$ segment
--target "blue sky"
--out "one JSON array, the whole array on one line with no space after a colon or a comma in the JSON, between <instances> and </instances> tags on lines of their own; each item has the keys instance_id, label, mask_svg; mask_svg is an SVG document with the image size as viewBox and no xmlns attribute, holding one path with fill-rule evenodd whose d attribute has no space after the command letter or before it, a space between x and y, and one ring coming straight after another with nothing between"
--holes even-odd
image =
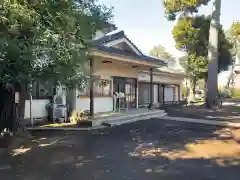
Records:
<instances>
[{"instance_id":1,"label":"blue sky","mask_svg":"<svg viewBox=\"0 0 240 180\"><path fill-rule=\"evenodd\" d=\"M171 34L171 31L174 25L174 22L168 22L164 16L164 8L161 0L103 0L99 0L99 3L114 7L114 20L119 30L124 30L126 34L143 52L147 54L151 48L155 45L160 44L165 47L171 53L175 56L178 57L183 54L174 48L175 44ZM221 24L223 24L224 28L227 29L229 28L234 20L240 20L240 0L222 0ZM207 15L211 13L212 5L210 3L207 7L202 7L199 13Z\"/></svg>"}]
</instances>

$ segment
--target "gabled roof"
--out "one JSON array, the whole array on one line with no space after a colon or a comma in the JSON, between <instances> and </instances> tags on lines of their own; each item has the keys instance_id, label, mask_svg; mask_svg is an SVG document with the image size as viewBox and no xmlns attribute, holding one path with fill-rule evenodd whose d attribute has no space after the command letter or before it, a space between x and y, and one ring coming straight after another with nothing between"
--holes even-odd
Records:
<instances>
[{"instance_id":1,"label":"gabled roof","mask_svg":"<svg viewBox=\"0 0 240 180\"><path fill-rule=\"evenodd\" d=\"M138 52L139 54L143 54L139 48L138 50L138 47L125 35L124 31L121 31L111 34L105 36L99 39L93 41L93 44L97 44L97 45L101 44L105 44L116 40L125 38Z\"/></svg>"},{"instance_id":2,"label":"gabled roof","mask_svg":"<svg viewBox=\"0 0 240 180\"><path fill-rule=\"evenodd\" d=\"M92 44L96 50L106 52L111 54L122 55L135 58L146 61L150 61L154 63L157 63L165 65L168 64L163 60L157 59L143 54L125 35L124 31L119 31L119 32L108 35L105 36L99 39L92 41ZM124 38L131 43L131 44L139 53L139 54L131 52L127 52L121 49L115 48L110 46L106 46L105 44L123 38Z\"/></svg>"},{"instance_id":3,"label":"gabled roof","mask_svg":"<svg viewBox=\"0 0 240 180\"><path fill-rule=\"evenodd\" d=\"M115 40L122 38L125 36L124 33L124 31L119 31L119 32L112 34L103 36L102 38L98 39L93 41L93 44L102 44Z\"/></svg>"}]
</instances>

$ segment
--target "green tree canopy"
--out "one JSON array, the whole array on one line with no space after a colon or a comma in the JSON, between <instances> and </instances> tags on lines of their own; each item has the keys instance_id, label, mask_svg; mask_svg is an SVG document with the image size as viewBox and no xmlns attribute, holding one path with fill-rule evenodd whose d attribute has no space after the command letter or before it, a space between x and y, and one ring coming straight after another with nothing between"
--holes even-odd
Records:
<instances>
[{"instance_id":1,"label":"green tree canopy","mask_svg":"<svg viewBox=\"0 0 240 180\"><path fill-rule=\"evenodd\" d=\"M174 59L173 55L166 51L165 47L164 47L161 45L157 45L155 46L150 50L149 55L155 58L164 60L170 64L173 64L175 61L175 57Z\"/></svg>"},{"instance_id":2,"label":"green tree canopy","mask_svg":"<svg viewBox=\"0 0 240 180\"><path fill-rule=\"evenodd\" d=\"M96 31L104 27L111 17L111 9L106 8L106 6L97 4L95 0L1 0L0 5L0 83L0 120L8 122L17 119L22 119L24 114L26 88L29 83L33 81L38 80L57 82L62 82L68 85L74 83L80 83L87 75L83 72L86 68L86 64L88 57L88 45ZM14 101L13 91L20 91L20 109L18 115L20 118L13 117L12 104ZM14 90L9 91L5 89Z\"/></svg>"},{"instance_id":3,"label":"green tree canopy","mask_svg":"<svg viewBox=\"0 0 240 180\"><path fill-rule=\"evenodd\" d=\"M233 23L230 31L232 36L235 40L240 41L240 21L237 21Z\"/></svg>"},{"instance_id":4,"label":"green tree canopy","mask_svg":"<svg viewBox=\"0 0 240 180\"><path fill-rule=\"evenodd\" d=\"M221 36L219 33L219 29L221 29L219 25L221 8L221 0L214 0L213 6L213 10L211 16L211 27L210 25L208 29L209 31L208 36L210 36L208 46L208 78L207 89L208 87L206 102L208 108L213 107L215 103L218 98L217 93L218 93L217 88L217 76L218 72L222 67L226 67L226 63L225 59L229 59L226 55L231 53L227 52L223 55L220 55L221 57L219 57L219 52L222 53L225 48L221 50L221 46L219 46L221 39L222 41ZM198 12L199 7L203 5L207 5L210 1L211 0L166 0L164 1L165 13L166 15L169 20L175 20L178 14L181 17L185 17L192 16L193 14ZM196 38L196 36L193 36L194 32L189 31L191 37ZM200 53L197 50L196 54ZM218 68L217 69L218 63L220 68ZM222 56L224 59L220 60ZM221 66L221 64L222 63L225 65ZM202 47L200 51L201 53L202 51ZM219 34L220 36L220 41L219 38Z\"/></svg>"},{"instance_id":5,"label":"green tree canopy","mask_svg":"<svg viewBox=\"0 0 240 180\"><path fill-rule=\"evenodd\" d=\"M207 66L208 62L206 57L202 56L196 56L196 54L188 54L186 55L181 57L179 60L180 65L184 68L185 72L190 83L190 90L188 96L189 94L189 100L194 100L195 98L194 93L195 95L195 90L197 82L200 79L206 79L207 71Z\"/></svg>"},{"instance_id":6,"label":"green tree canopy","mask_svg":"<svg viewBox=\"0 0 240 180\"><path fill-rule=\"evenodd\" d=\"M165 14L169 21L170 20L175 20L177 15L181 15L183 14L185 15L190 14L197 13L200 6L205 5L206 5L211 1L209 0L163 0L164 5L165 9Z\"/></svg>"},{"instance_id":7,"label":"green tree canopy","mask_svg":"<svg viewBox=\"0 0 240 180\"><path fill-rule=\"evenodd\" d=\"M232 55L234 56L238 56L239 59L240 55L240 21L237 21L233 23L229 31L228 32L229 37L228 35L228 37L230 41L234 44L234 47L232 51Z\"/></svg>"},{"instance_id":8,"label":"green tree canopy","mask_svg":"<svg viewBox=\"0 0 240 180\"><path fill-rule=\"evenodd\" d=\"M191 54L184 56L179 59L180 64L185 70L187 76L191 79L201 79L206 77L207 73L207 64L208 62L206 57L202 56L196 56L196 54Z\"/></svg>"},{"instance_id":9,"label":"green tree canopy","mask_svg":"<svg viewBox=\"0 0 240 180\"><path fill-rule=\"evenodd\" d=\"M61 81L65 81L81 79L83 69L83 65L87 57L88 43L92 38L97 29L103 27L105 22L111 17L111 11L104 6L95 4L95 1L87 0L61 0L57 1L41 0L36 1L32 0L16 0L14 1L4 0L1 6L0 29L0 53L3 60L0 75L0 80L1 84L24 84L31 79L53 79Z\"/></svg>"},{"instance_id":10,"label":"green tree canopy","mask_svg":"<svg viewBox=\"0 0 240 180\"><path fill-rule=\"evenodd\" d=\"M183 17L179 18L179 19L172 31L172 34L175 40L176 44L176 48L189 54L195 54L195 56L200 57L207 57L208 51L208 45L210 21L210 18L203 16L195 16L193 17ZM232 49L232 44L228 41L222 28L221 28L219 32L219 71L229 68L227 67L232 63L232 59L230 51L231 47ZM205 63L206 67L207 69L207 63L206 61ZM203 58L206 60L207 61L207 58Z\"/></svg>"}]
</instances>

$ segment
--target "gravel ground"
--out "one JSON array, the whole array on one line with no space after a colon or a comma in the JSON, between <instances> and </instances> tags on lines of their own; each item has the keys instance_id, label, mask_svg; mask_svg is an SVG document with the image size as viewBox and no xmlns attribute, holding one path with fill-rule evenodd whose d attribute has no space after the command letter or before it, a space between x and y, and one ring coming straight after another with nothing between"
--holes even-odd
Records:
<instances>
[{"instance_id":1,"label":"gravel ground","mask_svg":"<svg viewBox=\"0 0 240 180\"><path fill-rule=\"evenodd\" d=\"M165 111L167 112L169 116L178 117L192 118L203 119L213 120L224 121L236 122L240 122L240 102L232 102L230 100L228 105L224 105L221 109L217 110L206 109L205 106L206 105L194 106L172 107L165 107Z\"/></svg>"},{"instance_id":2,"label":"gravel ground","mask_svg":"<svg viewBox=\"0 0 240 180\"><path fill-rule=\"evenodd\" d=\"M219 129L220 127L178 122L167 121L156 119L152 119L147 121L141 121L116 127L86 132L43 132L35 133L35 140L26 144L20 148L13 151L13 153L0 157L0 179L7 180L85 180L95 179L104 180L157 180L161 179L172 180L208 180L212 179L221 180L238 180L240 169L240 152L239 145L228 136L228 129Z\"/></svg>"}]
</instances>

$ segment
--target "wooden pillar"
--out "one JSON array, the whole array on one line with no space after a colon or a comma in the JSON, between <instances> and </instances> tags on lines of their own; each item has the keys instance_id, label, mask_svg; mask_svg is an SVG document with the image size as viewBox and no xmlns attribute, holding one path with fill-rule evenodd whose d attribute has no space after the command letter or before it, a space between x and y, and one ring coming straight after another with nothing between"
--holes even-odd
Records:
<instances>
[{"instance_id":1,"label":"wooden pillar","mask_svg":"<svg viewBox=\"0 0 240 180\"><path fill-rule=\"evenodd\" d=\"M173 88L173 102L177 101L176 100L177 91L177 87L175 86L171 87Z\"/></svg>"},{"instance_id":2,"label":"wooden pillar","mask_svg":"<svg viewBox=\"0 0 240 180\"><path fill-rule=\"evenodd\" d=\"M90 93L89 91L90 95L90 116L93 117L94 115L94 89L95 91L94 84L95 84L94 81L94 60L92 57L90 60L90 80L89 89Z\"/></svg>"},{"instance_id":3,"label":"wooden pillar","mask_svg":"<svg viewBox=\"0 0 240 180\"><path fill-rule=\"evenodd\" d=\"M136 80L136 84L135 89L136 93L135 91L136 99L136 108L138 108L139 96L139 83L137 78Z\"/></svg>"},{"instance_id":4,"label":"wooden pillar","mask_svg":"<svg viewBox=\"0 0 240 180\"><path fill-rule=\"evenodd\" d=\"M163 98L163 105L165 102L165 86L166 85L162 84L163 89L162 87L163 91L163 94L162 92Z\"/></svg>"},{"instance_id":5,"label":"wooden pillar","mask_svg":"<svg viewBox=\"0 0 240 180\"><path fill-rule=\"evenodd\" d=\"M153 68L150 68L150 103L148 108L151 109L153 108L154 92L153 89L154 91L153 85L154 87L153 80Z\"/></svg>"},{"instance_id":6,"label":"wooden pillar","mask_svg":"<svg viewBox=\"0 0 240 180\"><path fill-rule=\"evenodd\" d=\"M180 90L181 86L179 84L177 88L178 88L178 101L180 101L181 100L180 95Z\"/></svg>"}]
</instances>

